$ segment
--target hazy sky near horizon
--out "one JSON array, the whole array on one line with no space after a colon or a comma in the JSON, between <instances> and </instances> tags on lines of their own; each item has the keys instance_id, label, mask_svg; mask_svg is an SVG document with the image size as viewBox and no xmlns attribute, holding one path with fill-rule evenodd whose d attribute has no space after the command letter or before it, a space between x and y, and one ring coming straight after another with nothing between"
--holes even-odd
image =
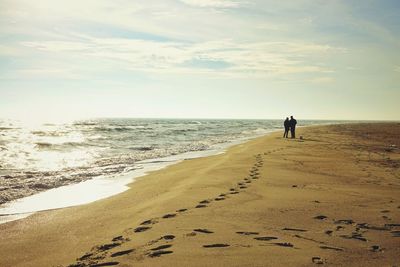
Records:
<instances>
[{"instance_id":1,"label":"hazy sky near horizon","mask_svg":"<svg viewBox=\"0 0 400 267\"><path fill-rule=\"evenodd\" d=\"M86 117L279 118L294 114L297 118L322 119L400 119L400 0L334 0L330 1L318 0L279 1L261 0L167 0L160 1L98 0L40 0L0 0L0 117L13 117L23 119L72 119Z\"/></svg>"}]
</instances>

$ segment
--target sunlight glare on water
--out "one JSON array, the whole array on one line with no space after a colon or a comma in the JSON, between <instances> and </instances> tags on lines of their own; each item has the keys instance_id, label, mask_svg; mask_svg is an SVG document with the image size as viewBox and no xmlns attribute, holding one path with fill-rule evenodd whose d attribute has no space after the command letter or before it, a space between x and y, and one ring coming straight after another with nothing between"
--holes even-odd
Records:
<instances>
[{"instance_id":1,"label":"sunlight glare on water","mask_svg":"<svg viewBox=\"0 0 400 267\"><path fill-rule=\"evenodd\" d=\"M86 140L83 134L77 131L71 131L68 124L40 124L24 122L16 122L14 126L18 131L14 136L10 136L5 148L5 155L9 159L8 164L18 168L24 168L28 167L30 170L49 171L53 171L61 169L82 166L90 162L93 157L90 149L86 149L78 146L73 147L74 144L78 145ZM70 149L67 145L71 145Z\"/></svg>"}]
</instances>

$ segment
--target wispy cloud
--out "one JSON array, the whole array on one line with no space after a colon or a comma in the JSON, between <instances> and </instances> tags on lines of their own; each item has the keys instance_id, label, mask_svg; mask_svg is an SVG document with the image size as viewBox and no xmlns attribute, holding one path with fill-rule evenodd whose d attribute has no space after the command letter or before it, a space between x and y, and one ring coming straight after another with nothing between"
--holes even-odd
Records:
<instances>
[{"instance_id":1,"label":"wispy cloud","mask_svg":"<svg viewBox=\"0 0 400 267\"><path fill-rule=\"evenodd\" d=\"M123 65L129 70L138 70L150 72L180 72L203 73L207 71L212 72L217 75L224 74L245 76L264 75L278 75L294 73L324 73L333 71L326 67L322 67L316 63L312 63L309 58L317 55L321 56L334 53L341 53L344 49L314 43L296 42L253 42L249 43L235 42L231 40L221 40L195 43L175 42L159 42L147 40L136 40L120 38L103 38L87 37L85 41L58 41L22 42L20 45L37 50L49 56L55 53L62 53L73 55L83 61L87 60L104 59ZM194 66L189 63L194 61L201 64Z\"/></svg>"}]
</instances>

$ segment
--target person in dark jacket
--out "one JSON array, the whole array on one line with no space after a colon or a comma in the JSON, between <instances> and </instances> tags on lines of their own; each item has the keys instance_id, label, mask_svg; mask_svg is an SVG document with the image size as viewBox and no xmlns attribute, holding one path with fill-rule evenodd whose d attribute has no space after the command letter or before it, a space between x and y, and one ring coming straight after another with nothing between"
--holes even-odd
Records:
<instances>
[{"instance_id":1,"label":"person in dark jacket","mask_svg":"<svg viewBox=\"0 0 400 267\"><path fill-rule=\"evenodd\" d=\"M285 129L283 137L286 138L288 138L288 133L290 128L289 119L287 116L286 119L284 122L284 129Z\"/></svg>"},{"instance_id":2,"label":"person in dark jacket","mask_svg":"<svg viewBox=\"0 0 400 267\"><path fill-rule=\"evenodd\" d=\"M295 138L295 130L297 122L296 119L293 118L293 116L289 117L291 118L289 122L291 134L291 138Z\"/></svg>"}]
</instances>

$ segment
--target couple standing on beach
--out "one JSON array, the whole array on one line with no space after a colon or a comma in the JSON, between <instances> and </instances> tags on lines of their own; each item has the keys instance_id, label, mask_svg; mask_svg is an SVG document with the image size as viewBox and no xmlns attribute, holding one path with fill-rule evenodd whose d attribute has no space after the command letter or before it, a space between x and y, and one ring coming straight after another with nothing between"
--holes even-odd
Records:
<instances>
[{"instance_id":1,"label":"couple standing on beach","mask_svg":"<svg viewBox=\"0 0 400 267\"><path fill-rule=\"evenodd\" d=\"M290 129L291 134L291 138L295 138L295 130L297 122L296 119L293 118L293 116L290 116L290 120L289 120L288 116L284 122L284 126L285 130L283 137L286 138L288 138L288 133Z\"/></svg>"}]
</instances>

